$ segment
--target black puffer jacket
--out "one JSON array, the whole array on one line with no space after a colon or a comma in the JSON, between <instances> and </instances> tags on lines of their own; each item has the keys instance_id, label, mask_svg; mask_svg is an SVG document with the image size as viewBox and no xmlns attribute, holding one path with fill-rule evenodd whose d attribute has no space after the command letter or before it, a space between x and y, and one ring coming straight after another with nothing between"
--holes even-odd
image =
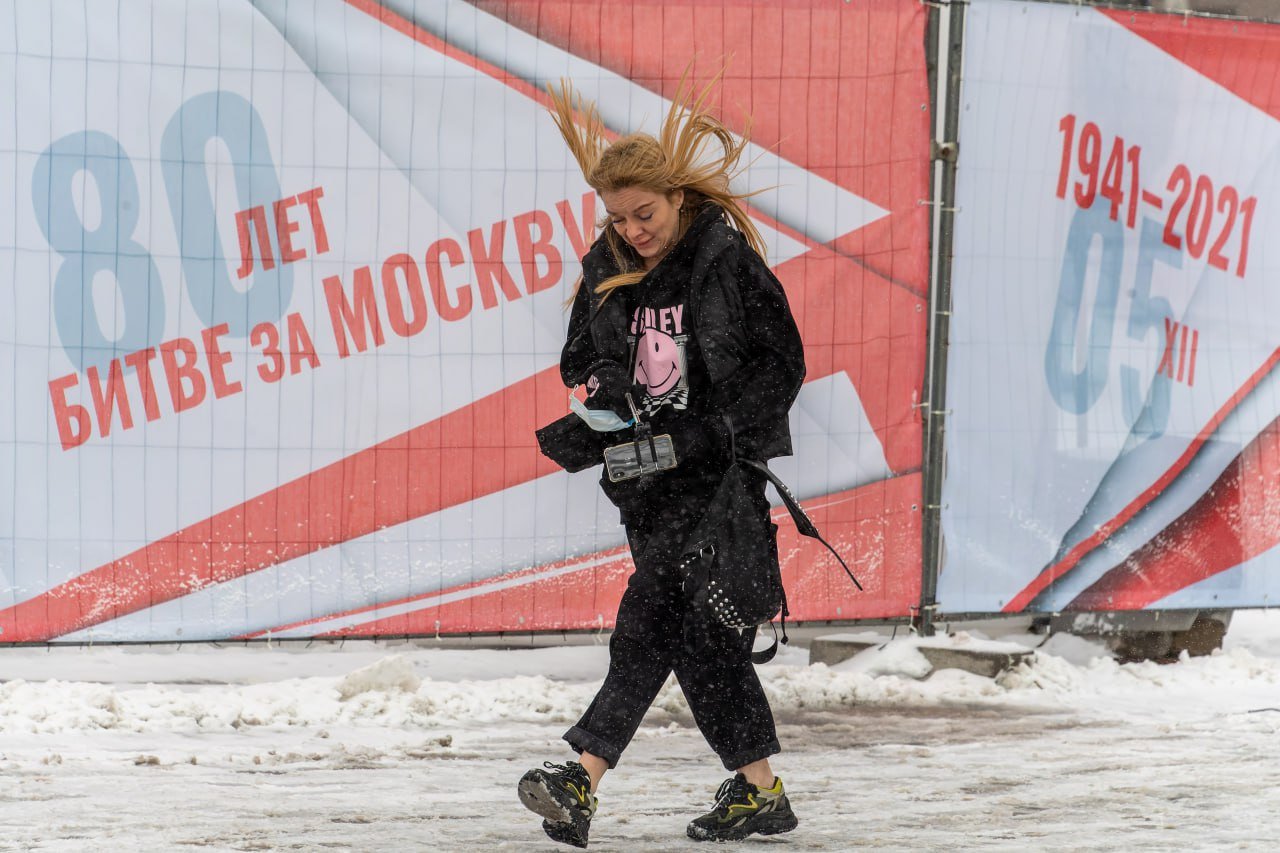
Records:
<instances>
[{"instance_id":1,"label":"black puffer jacket","mask_svg":"<svg viewBox=\"0 0 1280 853\"><path fill-rule=\"evenodd\" d=\"M707 203L699 212L681 240L635 288L664 290L687 283L697 349L710 384L710 395L702 409L723 419L731 430L738 455L762 461L792 453L788 414L803 382L805 367L802 343L782 285L741 233L729 226L720 207ZM601 236L583 259L583 282L575 297L561 363L562 378L567 386L582 384L603 363L628 364L632 356L628 340L628 309L617 291L602 303L595 286L620 270L607 241Z\"/></svg>"}]
</instances>

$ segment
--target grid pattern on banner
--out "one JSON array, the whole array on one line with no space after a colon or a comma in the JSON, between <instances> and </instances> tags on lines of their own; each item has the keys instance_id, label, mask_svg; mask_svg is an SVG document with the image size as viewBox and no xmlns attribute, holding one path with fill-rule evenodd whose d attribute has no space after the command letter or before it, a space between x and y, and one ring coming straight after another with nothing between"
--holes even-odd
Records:
<instances>
[{"instance_id":1,"label":"grid pattern on banner","mask_svg":"<svg viewBox=\"0 0 1280 853\"><path fill-rule=\"evenodd\" d=\"M1280 200L1280 26L1040 3L981 0L970 6L966 22L951 332L948 379L948 471L943 500L947 557L939 579L939 603L945 613L1036 612L1264 606L1276 602L1280 507L1273 484L1280 457L1280 354L1275 341L1277 255L1268 242Z\"/></svg>"},{"instance_id":2,"label":"grid pattern on banner","mask_svg":"<svg viewBox=\"0 0 1280 853\"><path fill-rule=\"evenodd\" d=\"M905 0L856 9L817 1L767 5L727 0L621 4L583 0L229 0L9 3L0 4L0 124L0 173L11 177L0 205L0 265L13 281L0 320L0 374L13 379L0 407L0 642L422 634L608 627L631 566L617 518L591 474L565 475L537 452L533 431L565 413L558 364L570 292L603 213L547 116L543 86L565 76L598 104L611 133L654 129L687 67L701 84L731 55L715 110L754 141L741 188L762 191L750 204L807 343L808 379L792 418L797 457L774 464L869 589L855 598L835 563L786 527L781 544L793 613L802 620L902 616L919 595L920 424L913 411L923 374L928 126L921 5Z\"/></svg>"}]
</instances>

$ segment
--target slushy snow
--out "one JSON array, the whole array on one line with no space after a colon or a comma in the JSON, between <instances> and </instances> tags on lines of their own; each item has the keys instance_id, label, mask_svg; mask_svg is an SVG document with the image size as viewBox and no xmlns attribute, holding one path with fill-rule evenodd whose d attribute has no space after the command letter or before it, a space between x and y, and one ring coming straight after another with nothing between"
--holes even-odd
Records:
<instances>
[{"instance_id":1,"label":"slushy snow","mask_svg":"<svg viewBox=\"0 0 1280 853\"><path fill-rule=\"evenodd\" d=\"M0 849L9 850L559 850L515 798L515 782L528 767L573 757L559 737L587 706L608 666L604 637L595 644L509 651L366 643L298 645L0 649ZM759 671L778 723L784 753L774 759L802 823L789 835L747 844L781 844L792 850L1273 850L1280 823L1280 611L1237 612L1222 652L1169 664L1117 664L1098 647L1072 636L1004 638L1037 650L1031 661L992 680L951 669L934 671L918 649L925 642L970 646L990 641L964 633L933 641L904 638L881 644L837 666L807 665L807 651L791 646ZM602 785L591 850L699 849L683 835L686 821L706 810L726 772L705 745L673 680L661 691L630 749Z\"/></svg>"}]
</instances>

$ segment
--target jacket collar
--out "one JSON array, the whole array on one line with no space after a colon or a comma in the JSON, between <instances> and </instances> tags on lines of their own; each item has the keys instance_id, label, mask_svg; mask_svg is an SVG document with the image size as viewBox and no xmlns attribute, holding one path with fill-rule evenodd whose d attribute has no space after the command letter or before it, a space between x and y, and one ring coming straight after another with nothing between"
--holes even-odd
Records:
<instances>
[{"instance_id":1,"label":"jacket collar","mask_svg":"<svg viewBox=\"0 0 1280 853\"><path fill-rule=\"evenodd\" d=\"M715 223L723 221L724 216L723 209L714 203L706 202L697 212L685 233L677 243L659 262L650 272L651 275L665 267L678 267L687 265L691 262L704 235Z\"/></svg>"}]
</instances>

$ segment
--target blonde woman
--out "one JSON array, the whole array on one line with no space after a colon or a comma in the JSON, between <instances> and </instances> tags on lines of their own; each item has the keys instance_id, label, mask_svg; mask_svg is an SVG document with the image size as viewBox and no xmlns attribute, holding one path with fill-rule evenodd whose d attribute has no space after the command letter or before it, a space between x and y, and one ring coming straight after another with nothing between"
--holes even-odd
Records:
<instances>
[{"instance_id":1,"label":"blonde woman","mask_svg":"<svg viewBox=\"0 0 1280 853\"><path fill-rule=\"evenodd\" d=\"M580 759L528 771L517 786L522 803L544 818L543 829L555 840L586 848L600 780L618 761L667 676L674 671L699 728L726 769L735 774L720 787L714 809L689 823L688 836L700 840L726 840L791 831L798 822L768 759L780 751L771 711L750 659L754 631L722 627L690 613L680 560L682 549L736 455L762 461L792 452L787 415L806 373L801 341L782 287L764 262L760 237L729 184L747 141L735 137L704 108L715 80L694 98L683 80L657 137L634 133L609 143L594 105L584 104L567 83L551 91L558 128L608 214L600 237L583 259L583 276L574 296L560 371L567 386L585 385L590 414L624 427L613 432L586 432L587 461L599 463L602 447L631 439L636 419L654 435L671 435L675 467L618 480L602 476L603 491L619 510L636 567L620 603L610 647L610 666L602 687L580 720L564 736ZM769 517L762 476L751 479L747 511ZM776 542L760 543L776 568Z\"/></svg>"}]
</instances>

